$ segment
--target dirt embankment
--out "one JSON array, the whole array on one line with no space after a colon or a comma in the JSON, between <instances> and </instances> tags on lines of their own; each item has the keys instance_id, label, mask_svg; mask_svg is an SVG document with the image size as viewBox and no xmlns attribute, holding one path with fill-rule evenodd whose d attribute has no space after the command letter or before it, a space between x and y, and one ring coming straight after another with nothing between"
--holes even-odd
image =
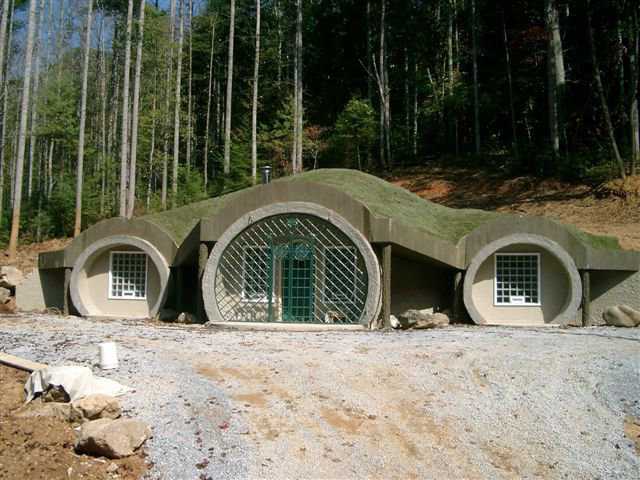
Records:
<instances>
[{"instance_id":1,"label":"dirt embankment","mask_svg":"<svg viewBox=\"0 0 640 480\"><path fill-rule=\"evenodd\" d=\"M540 179L528 176L512 178L489 172L460 168L421 167L397 171L389 180L395 184L409 190L426 199L454 208L474 208L527 215L544 216L574 225L590 233L617 236L624 249L640 250L640 177L629 178L624 185L618 180L598 188L582 184L573 184L553 179Z\"/></svg>"},{"instance_id":2,"label":"dirt embankment","mask_svg":"<svg viewBox=\"0 0 640 480\"><path fill-rule=\"evenodd\" d=\"M19 245L17 253L16 262L13 264L26 275L37 266L38 258L38 253L57 250L65 248L72 240L71 238L62 238L60 239L53 239L38 243ZM8 251L0 251L0 266L8 264Z\"/></svg>"},{"instance_id":3,"label":"dirt embankment","mask_svg":"<svg viewBox=\"0 0 640 480\"><path fill-rule=\"evenodd\" d=\"M121 460L110 460L74 454L75 435L71 425L52 417L17 418L12 414L24 404L23 387L28 377L27 373L0 365L0 451L0 479L75 479L94 480L112 478L131 480L141 478L146 470L145 462L140 456L136 456ZM108 470L111 464L116 464L118 468L112 473Z\"/></svg>"}]
</instances>

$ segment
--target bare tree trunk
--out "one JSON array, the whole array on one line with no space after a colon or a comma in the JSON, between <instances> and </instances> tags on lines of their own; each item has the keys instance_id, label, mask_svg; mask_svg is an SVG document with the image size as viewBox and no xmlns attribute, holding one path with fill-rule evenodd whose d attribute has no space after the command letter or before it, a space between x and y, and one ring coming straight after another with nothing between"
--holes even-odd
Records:
<instances>
[{"instance_id":1,"label":"bare tree trunk","mask_svg":"<svg viewBox=\"0 0 640 480\"><path fill-rule=\"evenodd\" d=\"M230 10L228 52L227 82L226 91L225 129L223 171L225 175L229 175L230 171L231 141L231 124L232 102L233 87L234 51L235 10L235 0L230 0Z\"/></svg>"},{"instance_id":2,"label":"bare tree trunk","mask_svg":"<svg viewBox=\"0 0 640 480\"><path fill-rule=\"evenodd\" d=\"M254 72L253 81L252 119L251 157L251 169L252 181L254 185L257 183L257 121L259 77L260 49L260 33L261 9L260 0L256 0L256 26Z\"/></svg>"},{"instance_id":3,"label":"bare tree trunk","mask_svg":"<svg viewBox=\"0 0 640 480\"><path fill-rule=\"evenodd\" d=\"M12 216L12 221L9 244L9 262L13 263L16 259L20 222L22 194L22 183L26 142L30 94L32 62L33 57L34 41L36 26L37 0L31 0L29 7L25 53L22 99L20 113L20 120L16 166L15 187L14 204Z\"/></svg>"},{"instance_id":4,"label":"bare tree trunk","mask_svg":"<svg viewBox=\"0 0 640 480\"><path fill-rule=\"evenodd\" d=\"M133 103L132 110L131 144L128 201L127 204L127 217L132 219L135 209L136 189L137 149L139 121L140 91L144 35L145 5L145 0L140 0L140 8L138 24L138 39L136 57Z\"/></svg>"},{"instance_id":5,"label":"bare tree trunk","mask_svg":"<svg viewBox=\"0 0 640 480\"><path fill-rule=\"evenodd\" d=\"M166 120L164 136L163 168L162 175L161 206L164 211L167 207L168 179L168 162L170 118L171 89L173 64L173 52L175 37L175 6L176 0L171 0L170 9L170 43L167 73L165 91L166 95L165 100L165 116Z\"/></svg>"},{"instance_id":6,"label":"bare tree trunk","mask_svg":"<svg viewBox=\"0 0 640 480\"><path fill-rule=\"evenodd\" d=\"M300 173L303 169L303 81L303 54L302 31L303 18L302 5L302 0L296 0L297 11L296 30L296 45L297 67L298 72L297 79L297 91L296 98L297 106L296 110L297 114L297 136L296 171L293 173Z\"/></svg>"},{"instance_id":7,"label":"bare tree trunk","mask_svg":"<svg viewBox=\"0 0 640 480\"><path fill-rule=\"evenodd\" d=\"M213 69L214 50L215 42L215 31L217 18L213 16L211 23L211 42L210 49L209 68L207 102L207 106L205 126L204 166L203 181L205 193L208 185L208 173L209 169L208 164L209 144L210 138L210 121L211 107L212 91Z\"/></svg>"},{"instance_id":8,"label":"bare tree trunk","mask_svg":"<svg viewBox=\"0 0 640 480\"><path fill-rule=\"evenodd\" d=\"M8 87L7 75L0 77L0 91L2 94L2 108L0 120L2 123L0 136L0 228L3 224L4 201L6 150L5 146L7 129ZM6 42L6 46L3 44L4 51L0 57L0 68L2 68L2 72L6 72L9 65L13 28L13 22L14 0L12 0L8 11L3 8L3 16L6 12L7 18L3 20L9 23L9 33ZM6 35L6 24L2 34L3 43Z\"/></svg>"},{"instance_id":9,"label":"bare tree trunk","mask_svg":"<svg viewBox=\"0 0 640 480\"><path fill-rule=\"evenodd\" d=\"M36 20L36 34L34 44L34 73L33 88L31 96L31 117L29 139L29 153L27 187L27 198L31 199L33 187L33 179L36 145L36 129L38 117L38 99L40 80L40 30L42 22L42 17L44 13L45 4L44 0L40 0L40 5Z\"/></svg>"},{"instance_id":10,"label":"bare tree trunk","mask_svg":"<svg viewBox=\"0 0 640 480\"><path fill-rule=\"evenodd\" d=\"M554 162L557 162L560 155L560 136L565 137L564 131L563 110L564 93L566 80L559 20L559 13L555 0L545 0L545 11L548 41L547 61L549 117L550 138ZM548 174L551 171L548 165L545 169Z\"/></svg>"},{"instance_id":11,"label":"bare tree trunk","mask_svg":"<svg viewBox=\"0 0 640 480\"><path fill-rule=\"evenodd\" d=\"M588 33L591 55L594 79L606 126L614 159L618 166L620 175L622 179L626 178L625 166L620 154L615 136L615 133L602 82L598 63L591 19L590 0L587 0L587 10Z\"/></svg>"},{"instance_id":12,"label":"bare tree trunk","mask_svg":"<svg viewBox=\"0 0 640 480\"><path fill-rule=\"evenodd\" d=\"M515 111L511 64L509 45L506 24L504 9L501 13L502 20L503 42L505 53L505 57L506 69L509 93L509 100L511 123L513 152L517 163L519 163L519 148L517 130Z\"/></svg>"},{"instance_id":13,"label":"bare tree trunk","mask_svg":"<svg viewBox=\"0 0 640 480\"><path fill-rule=\"evenodd\" d=\"M176 207L178 202L177 196L178 192L179 172L180 134L181 95L182 56L184 29L184 0L180 0L180 19L178 35L178 48L176 76L174 115L174 134L173 157L172 192L172 207Z\"/></svg>"},{"instance_id":14,"label":"bare tree trunk","mask_svg":"<svg viewBox=\"0 0 640 480\"><path fill-rule=\"evenodd\" d=\"M150 202L152 189L153 169L155 150L156 123L157 95L157 72L154 72L154 93L152 107L152 119L151 142L149 157L149 169L146 200L146 210L150 210Z\"/></svg>"},{"instance_id":15,"label":"bare tree trunk","mask_svg":"<svg viewBox=\"0 0 640 480\"><path fill-rule=\"evenodd\" d=\"M413 130L412 135L412 152L414 159L417 159L418 151L418 144L417 140L418 134L418 90L417 67L417 58L414 52L412 77L413 83L413 95L412 110L413 108L412 119L413 124L412 126Z\"/></svg>"},{"instance_id":16,"label":"bare tree trunk","mask_svg":"<svg viewBox=\"0 0 640 480\"><path fill-rule=\"evenodd\" d=\"M282 79L282 14L279 0L274 0L274 13L276 18L277 30L277 73L277 77L276 81L278 90L279 90L281 85Z\"/></svg>"},{"instance_id":17,"label":"bare tree trunk","mask_svg":"<svg viewBox=\"0 0 640 480\"><path fill-rule=\"evenodd\" d=\"M100 75L101 119L101 171L100 212L100 216L104 215L105 205L106 176L107 168L106 161L107 163L107 120L107 92L106 69L106 60L103 29L103 24L104 20L102 20L100 32Z\"/></svg>"},{"instance_id":18,"label":"bare tree trunk","mask_svg":"<svg viewBox=\"0 0 640 480\"><path fill-rule=\"evenodd\" d=\"M80 118L78 146L77 171L74 235L75 238L80 234L81 230L82 202L83 178L84 154L87 97L89 64L91 49L91 35L93 7L93 0L89 0L87 13L84 52L82 80L81 95Z\"/></svg>"},{"instance_id":19,"label":"bare tree trunk","mask_svg":"<svg viewBox=\"0 0 640 480\"><path fill-rule=\"evenodd\" d=\"M131 50L132 21L133 13L133 0L128 0L128 6L125 47L124 76L122 95L121 151L120 159L121 163L119 196L120 200L119 216L123 217L127 217L127 193L129 138L129 102Z\"/></svg>"},{"instance_id":20,"label":"bare tree trunk","mask_svg":"<svg viewBox=\"0 0 640 480\"><path fill-rule=\"evenodd\" d=\"M476 0L471 0L472 32L472 51L473 73L473 84L474 106L474 129L475 151L476 154L480 154L481 147L480 128L480 115L479 98L478 75L478 31L476 5Z\"/></svg>"},{"instance_id":21,"label":"bare tree trunk","mask_svg":"<svg viewBox=\"0 0 640 480\"><path fill-rule=\"evenodd\" d=\"M187 130L186 161L187 171L190 172L191 166L192 138L192 84L193 58L193 0L189 0L189 43L188 47L189 51L188 74L188 95Z\"/></svg>"},{"instance_id":22,"label":"bare tree trunk","mask_svg":"<svg viewBox=\"0 0 640 480\"><path fill-rule=\"evenodd\" d=\"M632 152L630 170L630 175L636 175L640 166L640 123L638 103L638 91L640 72L640 34L638 22L638 14L637 9L633 11L632 26L632 30L630 50L631 90L630 113L630 128L632 148Z\"/></svg>"},{"instance_id":23,"label":"bare tree trunk","mask_svg":"<svg viewBox=\"0 0 640 480\"><path fill-rule=\"evenodd\" d=\"M7 35L7 26L9 21L10 9L10 0L2 0L2 13L0 19L0 85L4 85L4 77L5 67L4 63Z\"/></svg>"}]
</instances>

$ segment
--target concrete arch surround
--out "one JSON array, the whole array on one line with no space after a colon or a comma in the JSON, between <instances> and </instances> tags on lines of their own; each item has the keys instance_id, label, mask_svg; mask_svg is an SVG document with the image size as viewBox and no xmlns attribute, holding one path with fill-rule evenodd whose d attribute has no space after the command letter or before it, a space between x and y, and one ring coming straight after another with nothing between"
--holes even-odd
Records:
<instances>
[{"instance_id":1,"label":"concrete arch surround","mask_svg":"<svg viewBox=\"0 0 640 480\"><path fill-rule=\"evenodd\" d=\"M465 306L475 324L485 324L489 323L476 306L473 297L473 286L480 267L494 254L504 248L514 245L529 245L542 248L556 259L567 274L569 290L566 300L559 313L548 323L561 324L567 324L576 317L581 301L582 285L579 273L572 257L557 243L543 236L522 233L505 236L488 244L478 251L470 263L465 275L463 294Z\"/></svg>"},{"instance_id":2,"label":"concrete arch surround","mask_svg":"<svg viewBox=\"0 0 640 480\"><path fill-rule=\"evenodd\" d=\"M369 327L374 324L380 314L381 304L381 270L376 256L370 244L360 231L335 212L317 204L305 202L287 202L283 203L275 203L244 214L227 229L215 245L210 255L206 265L202 281L203 300L206 313L211 322L223 322L214 294L216 274L218 265L227 246L243 231L253 223L272 216L284 214L305 214L314 216L326 221L338 228L351 240L361 253L366 267L368 278L368 288L364 311L360 324Z\"/></svg>"},{"instance_id":3,"label":"concrete arch surround","mask_svg":"<svg viewBox=\"0 0 640 480\"><path fill-rule=\"evenodd\" d=\"M70 293L73 304L82 316L113 316L113 313L101 311L94 303L86 291L87 271L93 261L109 251L124 247L137 249L146 253L157 271L159 279L159 290L155 302L149 305L149 317L155 316L164 303L167 295L170 269L167 261L157 248L149 242L138 237L126 235L113 235L93 243L80 254L73 266L70 284Z\"/></svg>"}]
</instances>

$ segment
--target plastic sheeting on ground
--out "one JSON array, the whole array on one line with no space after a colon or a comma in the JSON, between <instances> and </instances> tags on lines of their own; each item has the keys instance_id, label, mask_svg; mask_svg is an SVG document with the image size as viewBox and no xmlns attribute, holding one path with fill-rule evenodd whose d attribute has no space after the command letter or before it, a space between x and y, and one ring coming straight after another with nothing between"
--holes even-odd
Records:
<instances>
[{"instance_id":1,"label":"plastic sheeting on ground","mask_svg":"<svg viewBox=\"0 0 640 480\"><path fill-rule=\"evenodd\" d=\"M28 403L37 395L46 391L51 387L61 387L69 395L70 401L74 401L92 394L103 394L113 396L119 396L131 391L131 388L127 387L109 379L94 376L92 372L88 367L80 366L61 366L57 367L49 367L39 370L34 371L30 376L25 385L25 391Z\"/></svg>"}]
</instances>

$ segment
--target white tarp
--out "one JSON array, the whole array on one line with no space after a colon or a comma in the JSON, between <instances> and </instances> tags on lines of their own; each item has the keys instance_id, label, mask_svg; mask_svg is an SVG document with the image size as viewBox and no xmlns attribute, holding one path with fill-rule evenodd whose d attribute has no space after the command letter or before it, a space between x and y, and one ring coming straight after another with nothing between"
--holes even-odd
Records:
<instances>
[{"instance_id":1,"label":"white tarp","mask_svg":"<svg viewBox=\"0 0 640 480\"><path fill-rule=\"evenodd\" d=\"M51 386L62 387L69 396L71 402L92 394L103 394L111 396L119 396L129 392L131 389L112 380L94 376L92 372L88 367L78 366L61 366L57 367L49 367L34 371L30 376L25 385L25 391L28 403L38 394L47 391Z\"/></svg>"}]
</instances>

